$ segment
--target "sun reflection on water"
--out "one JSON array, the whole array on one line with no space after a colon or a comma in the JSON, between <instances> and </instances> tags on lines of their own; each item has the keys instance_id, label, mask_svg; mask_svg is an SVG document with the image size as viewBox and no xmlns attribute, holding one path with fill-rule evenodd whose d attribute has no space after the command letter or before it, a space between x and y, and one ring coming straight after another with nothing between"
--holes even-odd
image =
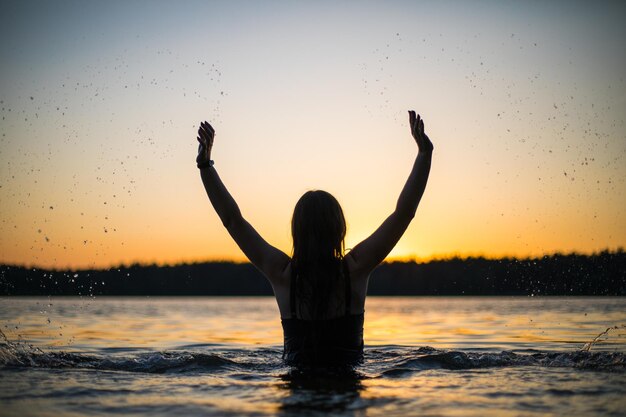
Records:
<instances>
[{"instance_id":1,"label":"sun reflection on water","mask_svg":"<svg viewBox=\"0 0 626 417\"><path fill-rule=\"evenodd\" d=\"M279 314L273 299L269 297L173 297L155 298L107 297L84 299L56 297L41 311L41 298L5 298L0 309L3 330L10 338L25 340L40 346L60 347L70 345L86 348L130 347L152 349L166 349L193 345L282 346L282 335ZM416 346L430 346L442 349L459 348L502 349L559 349L588 342L608 327L625 324L626 320L623 308L594 307L593 299L558 297L547 298L459 297L370 297L367 302L364 338L367 346L397 345ZM613 332L593 349L626 345L625 332ZM624 303L620 298L614 298L610 303Z\"/></svg>"}]
</instances>

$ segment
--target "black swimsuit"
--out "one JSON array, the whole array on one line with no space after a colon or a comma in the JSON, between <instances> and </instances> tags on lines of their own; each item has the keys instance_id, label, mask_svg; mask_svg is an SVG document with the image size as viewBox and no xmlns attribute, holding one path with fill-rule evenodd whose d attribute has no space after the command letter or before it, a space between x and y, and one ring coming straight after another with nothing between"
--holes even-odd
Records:
<instances>
[{"instance_id":1,"label":"black swimsuit","mask_svg":"<svg viewBox=\"0 0 626 417\"><path fill-rule=\"evenodd\" d=\"M291 318L281 319L284 335L284 346L283 359L289 364L297 364L321 366L339 364L354 364L361 361L363 353L363 332L364 314L350 314L351 289L348 269L344 265L344 275L346 279L345 314L336 318L320 320L306 320L297 318L296 309L296 296L295 292L296 276L295 268L292 267L290 287L290 300Z\"/></svg>"}]
</instances>

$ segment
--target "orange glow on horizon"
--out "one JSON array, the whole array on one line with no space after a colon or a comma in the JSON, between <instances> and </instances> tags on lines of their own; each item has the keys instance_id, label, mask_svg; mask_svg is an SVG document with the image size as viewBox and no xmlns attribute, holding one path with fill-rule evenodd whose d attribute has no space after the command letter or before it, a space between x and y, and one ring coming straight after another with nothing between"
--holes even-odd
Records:
<instances>
[{"instance_id":1,"label":"orange glow on horizon","mask_svg":"<svg viewBox=\"0 0 626 417\"><path fill-rule=\"evenodd\" d=\"M113 269L122 267L155 265L161 267L173 266L187 264L216 263L221 262L243 264L250 262L243 254L237 257L206 258L208 257L159 259L154 258L127 260L119 262L92 264L87 265L79 263L56 264L16 263L7 263L4 265L21 267L65 271L92 269ZM555 251L551 252L522 254L500 253L491 254L487 253L471 252L466 253L454 252L443 254L435 254L428 256L417 256L413 255L401 256L389 256L382 263L427 263L435 261L445 261L453 259L462 259L480 258L489 260L510 259L524 260L529 259L538 259L558 255L595 255L605 251L610 253L624 251L623 247L605 248L593 251Z\"/></svg>"}]
</instances>

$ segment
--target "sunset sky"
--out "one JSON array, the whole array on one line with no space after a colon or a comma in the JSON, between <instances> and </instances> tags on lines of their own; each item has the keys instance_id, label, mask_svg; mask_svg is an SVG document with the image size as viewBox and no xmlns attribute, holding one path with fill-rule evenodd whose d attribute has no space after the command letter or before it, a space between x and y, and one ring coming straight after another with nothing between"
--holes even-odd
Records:
<instances>
[{"instance_id":1,"label":"sunset sky","mask_svg":"<svg viewBox=\"0 0 626 417\"><path fill-rule=\"evenodd\" d=\"M426 130L435 146L430 180L414 221L389 257L426 259L450 255L523 256L575 251L587 253L626 246L626 2L466 2L329 2L263 1L184 2L4 1L0 18L0 110L0 263L53 267L99 267L135 262L171 263L210 260L245 260L209 204L195 164L197 125L207 119L217 131L213 153L217 170L246 217L269 242L290 254L290 217L296 201L308 189L324 189L337 196L348 220L348 249L370 234L392 211L418 150L409 133L407 110L414 109L424 117Z\"/></svg>"}]
</instances>

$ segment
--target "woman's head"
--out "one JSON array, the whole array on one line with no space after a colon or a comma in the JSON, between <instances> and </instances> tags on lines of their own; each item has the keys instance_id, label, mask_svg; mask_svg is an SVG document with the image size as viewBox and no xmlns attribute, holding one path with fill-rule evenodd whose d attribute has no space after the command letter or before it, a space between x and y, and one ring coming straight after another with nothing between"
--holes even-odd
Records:
<instances>
[{"instance_id":1,"label":"woman's head","mask_svg":"<svg viewBox=\"0 0 626 417\"><path fill-rule=\"evenodd\" d=\"M343 257L344 247L344 240L346 232L346 223L342 209L338 202L330 193L319 190L307 191L299 200L295 206L291 224L293 243L293 259L297 265L305 266L325 264Z\"/></svg>"}]
</instances>

